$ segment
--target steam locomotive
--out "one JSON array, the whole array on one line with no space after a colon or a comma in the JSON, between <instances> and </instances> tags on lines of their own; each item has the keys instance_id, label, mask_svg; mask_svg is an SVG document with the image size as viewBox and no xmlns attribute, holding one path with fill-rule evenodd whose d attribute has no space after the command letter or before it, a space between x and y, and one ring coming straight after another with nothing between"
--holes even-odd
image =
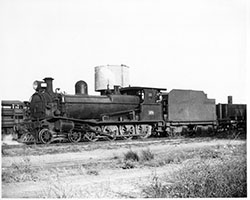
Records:
<instances>
[{"instance_id":1,"label":"steam locomotive","mask_svg":"<svg viewBox=\"0 0 250 200\"><path fill-rule=\"evenodd\" d=\"M163 118L162 104L160 100L162 88L128 87L122 88L116 87L102 91L101 96L92 95L88 95L86 82L82 81L77 82L75 86L76 95L69 95L57 92L53 92L53 78L45 78L44 82L38 81L34 82L34 89L37 91L32 95L30 103L30 118L33 123L33 130L36 130L35 139L43 143L48 143L57 138L68 138L69 141L74 143L84 139L91 141L95 141L101 138L112 140L119 138L129 139L133 137L145 138L153 134L164 132L165 122Z\"/></svg>"},{"instance_id":2,"label":"steam locomotive","mask_svg":"<svg viewBox=\"0 0 250 200\"><path fill-rule=\"evenodd\" d=\"M68 140L74 144L82 140L95 141L102 139L112 140L119 139L146 138L152 135L163 136L171 136L181 134L200 133L213 133L218 130L235 129L246 129L246 105L242 104L216 104L214 99L208 99L206 94L202 91L188 90L171 90L168 94L164 88L137 87L125 87L113 86L115 88L102 90L100 95L88 95L88 87L86 82L82 81L78 81L75 85L75 94L71 95L59 93L57 89L53 91L53 78L45 78L44 81L35 81L33 85L36 92L32 95L29 106L29 113L28 122L22 124L21 128L19 128L19 134L23 142L33 142L46 144L56 140Z\"/></svg>"},{"instance_id":3,"label":"steam locomotive","mask_svg":"<svg viewBox=\"0 0 250 200\"><path fill-rule=\"evenodd\" d=\"M53 89L53 78L46 77L43 81L34 81L33 86L35 92L32 96L30 102L21 103L17 113L17 106L6 108L6 101L2 101L2 134L8 129L18 134L18 139L25 143L33 142L46 144L56 140L65 140L76 143L82 140L95 141L102 139L110 140L121 139L146 138L152 135L163 136L173 136L183 134L185 135L206 133L211 134L221 130L241 130L246 131L246 104L233 104L230 96L228 104L216 104L214 99L209 99L203 91L187 90L182 90L174 89L167 93L165 88L137 87L114 85L110 88L110 78L107 85L97 84L100 95L88 95L88 84L84 81L78 81L75 85L75 94L71 95L65 94ZM115 65L112 70L120 70L117 77L121 78L120 83L125 81L124 77L119 75L126 73L127 66L122 65L118 69ZM96 73L96 81L101 79L104 84L101 76L97 77L104 72L109 78L113 75L103 67L104 71L101 73ZM22 120L9 121L10 117L13 119L17 117ZM12 113L11 116L7 113Z\"/></svg>"}]
</instances>

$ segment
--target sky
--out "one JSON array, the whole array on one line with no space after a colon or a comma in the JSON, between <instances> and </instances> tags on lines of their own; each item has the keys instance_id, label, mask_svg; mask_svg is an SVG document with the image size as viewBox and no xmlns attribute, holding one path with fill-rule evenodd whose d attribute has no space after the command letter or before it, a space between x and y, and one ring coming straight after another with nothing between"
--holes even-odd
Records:
<instances>
[{"instance_id":1,"label":"sky","mask_svg":"<svg viewBox=\"0 0 250 200\"><path fill-rule=\"evenodd\" d=\"M247 0L21 0L0 0L0 67L1 71L0 86L0 100L29 100L34 91L32 85L35 80L41 80L46 77L54 77L54 88L59 88L69 94L74 94L74 85L79 79L88 82L88 90L90 94L99 94L94 92L94 67L102 65L117 65L124 64L129 66L130 78L130 85L165 88L169 91L173 89L182 89L203 90L209 98L216 99L216 103L227 103L227 96L232 95L234 103L247 103L247 32L249 21L247 21Z\"/></svg>"}]
</instances>

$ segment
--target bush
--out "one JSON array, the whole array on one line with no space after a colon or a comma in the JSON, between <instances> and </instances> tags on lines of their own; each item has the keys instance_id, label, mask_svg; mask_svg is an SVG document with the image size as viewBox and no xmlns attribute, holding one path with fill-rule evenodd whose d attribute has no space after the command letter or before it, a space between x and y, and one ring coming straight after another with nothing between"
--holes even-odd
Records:
<instances>
[{"instance_id":1,"label":"bush","mask_svg":"<svg viewBox=\"0 0 250 200\"><path fill-rule=\"evenodd\" d=\"M130 160L126 160L128 161L125 161L121 167L123 169L131 169L136 167L134 166L136 166L134 162Z\"/></svg>"},{"instance_id":2,"label":"bush","mask_svg":"<svg viewBox=\"0 0 250 200\"><path fill-rule=\"evenodd\" d=\"M99 175L99 172L96 170L87 170L86 174L87 173L89 175L95 175L95 176Z\"/></svg>"},{"instance_id":3,"label":"bush","mask_svg":"<svg viewBox=\"0 0 250 200\"><path fill-rule=\"evenodd\" d=\"M145 149L147 150L142 150L141 153L141 160L144 161L149 161L153 159L154 159L154 154L149 150L151 149Z\"/></svg>"},{"instance_id":4,"label":"bush","mask_svg":"<svg viewBox=\"0 0 250 200\"><path fill-rule=\"evenodd\" d=\"M135 161L139 161L139 157L137 153L131 150L129 150L126 154L125 152L124 159L125 161L130 160Z\"/></svg>"}]
</instances>

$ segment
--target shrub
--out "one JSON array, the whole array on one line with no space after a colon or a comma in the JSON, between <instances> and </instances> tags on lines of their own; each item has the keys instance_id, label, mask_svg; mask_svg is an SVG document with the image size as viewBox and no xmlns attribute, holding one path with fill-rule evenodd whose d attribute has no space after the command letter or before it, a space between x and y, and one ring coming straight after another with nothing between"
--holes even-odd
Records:
<instances>
[{"instance_id":1,"label":"shrub","mask_svg":"<svg viewBox=\"0 0 250 200\"><path fill-rule=\"evenodd\" d=\"M141 160L144 161L149 161L153 159L154 159L154 154L149 150L151 149L145 149L147 150L142 150L141 153Z\"/></svg>"},{"instance_id":2,"label":"shrub","mask_svg":"<svg viewBox=\"0 0 250 200\"><path fill-rule=\"evenodd\" d=\"M86 174L87 173L89 175L95 175L95 176L99 175L99 172L96 170L87 170Z\"/></svg>"},{"instance_id":3,"label":"shrub","mask_svg":"<svg viewBox=\"0 0 250 200\"><path fill-rule=\"evenodd\" d=\"M124 158L125 162L126 160L139 161L139 157L137 153L131 150L128 151L128 152L124 154Z\"/></svg>"},{"instance_id":4,"label":"shrub","mask_svg":"<svg viewBox=\"0 0 250 200\"><path fill-rule=\"evenodd\" d=\"M121 167L123 169L130 169L135 168L135 163L133 161L129 160L128 160L124 162Z\"/></svg>"}]
</instances>

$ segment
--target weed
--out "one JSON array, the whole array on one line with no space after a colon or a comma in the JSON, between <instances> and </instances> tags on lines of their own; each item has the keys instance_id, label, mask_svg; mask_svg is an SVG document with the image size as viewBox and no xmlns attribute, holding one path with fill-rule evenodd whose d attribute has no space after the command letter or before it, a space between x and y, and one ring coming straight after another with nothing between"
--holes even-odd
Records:
<instances>
[{"instance_id":1,"label":"weed","mask_svg":"<svg viewBox=\"0 0 250 200\"><path fill-rule=\"evenodd\" d=\"M2 181L10 183L11 182L18 182L31 181L35 181L39 178L38 177L36 173L37 169L36 171L31 165L30 160L29 158L23 158L23 161L20 163L12 163L11 167L9 169L3 170L2 175Z\"/></svg>"},{"instance_id":2,"label":"weed","mask_svg":"<svg viewBox=\"0 0 250 200\"><path fill-rule=\"evenodd\" d=\"M128 152L124 154L124 159L125 161L130 160L135 161L139 161L139 157L137 153L138 152L135 152L131 150L128 151Z\"/></svg>"},{"instance_id":3,"label":"weed","mask_svg":"<svg viewBox=\"0 0 250 200\"><path fill-rule=\"evenodd\" d=\"M83 197L85 196L84 191L80 188L71 187L71 186L65 183L60 179L59 180L59 176L57 176L56 179L56 181L49 181L47 185L46 189L43 190L43 194L42 197L45 198L76 198Z\"/></svg>"},{"instance_id":4,"label":"weed","mask_svg":"<svg viewBox=\"0 0 250 200\"><path fill-rule=\"evenodd\" d=\"M96 170L87 170L86 174L87 173L89 175L95 175L95 176L99 175L99 172Z\"/></svg>"},{"instance_id":5,"label":"weed","mask_svg":"<svg viewBox=\"0 0 250 200\"><path fill-rule=\"evenodd\" d=\"M83 185L79 184L79 185L72 184L66 181L61 177L60 178L58 174L55 174L55 177L54 177L48 181L46 187L43 188L42 193L40 196L42 198L68 198L66 199L73 198L101 198L114 197L114 192L112 191L110 186L108 182L103 183L99 184L97 183L94 188L92 185Z\"/></svg>"},{"instance_id":6,"label":"weed","mask_svg":"<svg viewBox=\"0 0 250 200\"><path fill-rule=\"evenodd\" d=\"M137 153L138 152L135 152L130 149L129 151L124 154L124 158L122 162L121 163L121 168L124 169L131 169L136 167L136 161L137 163L140 159L140 158Z\"/></svg>"},{"instance_id":7,"label":"weed","mask_svg":"<svg viewBox=\"0 0 250 200\"><path fill-rule=\"evenodd\" d=\"M147 187L143 189L142 190L142 195L147 198L166 198L167 196L166 197L167 191L167 187L164 185L163 184L159 179L159 177L155 174L154 174L150 182L150 185Z\"/></svg>"},{"instance_id":8,"label":"weed","mask_svg":"<svg viewBox=\"0 0 250 200\"><path fill-rule=\"evenodd\" d=\"M121 168L124 169L131 169L136 167L135 162L134 162L130 160L126 160L122 165Z\"/></svg>"},{"instance_id":9,"label":"weed","mask_svg":"<svg viewBox=\"0 0 250 200\"><path fill-rule=\"evenodd\" d=\"M154 159L154 154L149 150L151 149L145 149L147 150L142 150L141 153L141 160L144 161L149 161L153 159Z\"/></svg>"}]
</instances>

